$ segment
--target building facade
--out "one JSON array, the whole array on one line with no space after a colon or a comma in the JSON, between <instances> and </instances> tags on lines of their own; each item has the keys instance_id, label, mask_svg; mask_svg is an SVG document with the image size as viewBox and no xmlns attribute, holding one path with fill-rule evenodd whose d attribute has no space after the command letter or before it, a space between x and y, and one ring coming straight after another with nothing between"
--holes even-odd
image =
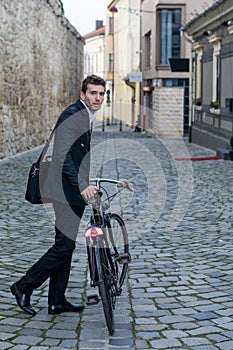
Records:
<instances>
[{"instance_id":1,"label":"building facade","mask_svg":"<svg viewBox=\"0 0 233 350\"><path fill-rule=\"evenodd\" d=\"M190 61L191 55L190 44L181 34L180 30L184 23L193 17L198 13L203 11L208 4L213 3L213 0L207 1L203 4L202 0L189 1L175 0L140 0L141 26L141 70L143 74L143 81L141 91L141 103L143 107L141 114L141 122L142 128L148 130L153 134L160 137L168 137L188 135L190 122L190 108L189 103L190 81Z\"/></svg>"},{"instance_id":2,"label":"building facade","mask_svg":"<svg viewBox=\"0 0 233 350\"><path fill-rule=\"evenodd\" d=\"M84 75L93 74L99 75L105 78L105 28L102 20L97 20L95 25L95 29L91 32L84 35L85 42L84 51Z\"/></svg>"},{"instance_id":3,"label":"building facade","mask_svg":"<svg viewBox=\"0 0 233 350\"><path fill-rule=\"evenodd\" d=\"M141 80L140 63L140 0L112 0L107 2L106 23L106 70L107 78L110 88L110 94L112 122L118 122L120 121L129 126L134 127L138 117L140 108L140 84Z\"/></svg>"},{"instance_id":4,"label":"building facade","mask_svg":"<svg viewBox=\"0 0 233 350\"><path fill-rule=\"evenodd\" d=\"M102 77L102 78L106 79L105 62L105 27L103 24L103 20L96 20L95 25L95 29L91 32L84 35L85 42L84 51L84 76L87 76L89 74L95 74ZM109 105L105 102L100 110L95 114L100 121L104 121L104 118L110 118L111 112ZM107 90L109 90L109 86L107 86Z\"/></svg>"},{"instance_id":5,"label":"building facade","mask_svg":"<svg viewBox=\"0 0 233 350\"><path fill-rule=\"evenodd\" d=\"M233 132L233 4L231 0L223 0L215 3L202 13L191 21L186 23L182 29L185 34L192 40L192 63L193 80L192 89L193 108L192 113L191 141L193 142L212 149L229 147L229 140Z\"/></svg>"}]
</instances>

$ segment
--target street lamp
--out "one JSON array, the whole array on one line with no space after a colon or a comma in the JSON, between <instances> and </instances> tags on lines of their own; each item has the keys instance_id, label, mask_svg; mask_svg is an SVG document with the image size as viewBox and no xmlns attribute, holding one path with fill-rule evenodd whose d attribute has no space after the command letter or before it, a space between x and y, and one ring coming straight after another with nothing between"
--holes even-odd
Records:
<instances>
[{"instance_id":1,"label":"street lamp","mask_svg":"<svg viewBox=\"0 0 233 350\"><path fill-rule=\"evenodd\" d=\"M112 14L112 60L113 58L112 65L112 123L113 125L114 113L114 87L115 69L115 62L114 64L115 58L115 44L114 35L115 37L114 28L114 14L118 12L118 10L115 6L111 6L109 10Z\"/></svg>"},{"instance_id":2,"label":"street lamp","mask_svg":"<svg viewBox=\"0 0 233 350\"><path fill-rule=\"evenodd\" d=\"M108 10L113 13L119 12L118 11L118 9L114 6L113 6Z\"/></svg>"}]
</instances>

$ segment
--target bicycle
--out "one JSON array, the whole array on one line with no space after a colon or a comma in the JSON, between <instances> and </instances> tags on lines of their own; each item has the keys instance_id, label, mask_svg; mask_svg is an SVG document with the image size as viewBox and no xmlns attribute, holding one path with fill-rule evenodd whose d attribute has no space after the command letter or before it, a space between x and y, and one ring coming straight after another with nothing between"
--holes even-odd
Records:
<instances>
[{"instance_id":1,"label":"bicycle","mask_svg":"<svg viewBox=\"0 0 233 350\"><path fill-rule=\"evenodd\" d=\"M128 236L124 222L120 215L111 212L110 205L113 199L118 195L119 191L127 188L131 190L126 181L120 181L101 178L97 178L89 181L95 183L100 190L95 198L91 201L92 211L90 221L85 232L86 243L91 287L98 287L99 294L87 296L86 302L88 305L95 304L102 300L103 309L108 330L110 335L114 335L114 311L116 303L116 298L120 296L122 291L122 286L125 279L129 263L131 259L129 249ZM109 195L108 191L101 184L104 183L117 184L117 190L113 195ZM102 198L105 193L105 199Z\"/></svg>"}]
</instances>

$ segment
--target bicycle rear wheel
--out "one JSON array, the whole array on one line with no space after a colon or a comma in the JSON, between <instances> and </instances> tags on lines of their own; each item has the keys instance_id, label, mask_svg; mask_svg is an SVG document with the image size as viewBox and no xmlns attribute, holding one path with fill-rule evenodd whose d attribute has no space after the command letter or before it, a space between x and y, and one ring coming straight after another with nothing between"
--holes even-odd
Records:
<instances>
[{"instance_id":1,"label":"bicycle rear wheel","mask_svg":"<svg viewBox=\"0 0 233 350\"><path fill-rule=\"evenodd\" d=\"M103 248L95 247L95 256L98 279L99 280L98 285L99 292L102 302L105 318L108 330L110 335L114 335L114 320L113 305L113 301L111 293L111 288L109 287L109 283L108 278L111 278L111 274L109 273L108 266L108 260L106 254L106 250Z\"/></svg>"},{"instance_id":2,"label":"bicycle rear wheel","mask_svg":"<svg viewBox=\"0 0 233 350\"><path fill-rule=\"evenodd\" d=\"M125 279L128 267L128 263L130 258L129 251L128 236L124 222L122 218L118 214L110 213L106 222L107 230L107 234L106 234L111 255L113 259L117 276L116 277L118 281L120 287L122 286Z\"/></svg>"}]
</instances>

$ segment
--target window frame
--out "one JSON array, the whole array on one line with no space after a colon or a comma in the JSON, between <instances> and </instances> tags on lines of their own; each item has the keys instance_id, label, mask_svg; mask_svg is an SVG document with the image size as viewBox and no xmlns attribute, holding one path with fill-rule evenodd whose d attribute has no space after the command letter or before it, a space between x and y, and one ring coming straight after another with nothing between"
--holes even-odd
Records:
<instances>
[{"instance_id":1,"label":"window frame","mask_svg":"<svg viewBox=\"0 0 233 350\"><path fill-rule=\"evenodd\" d=\"M221 63L221 59L220 55L221 51L221 41L222 37L219 35L215 35L215 34L211 36L210 36L208 40L213 46L213 50L212 67L212 78L212 101L216 101L220 104L220 77L221 71L220 73Z\"/></svg>"},{"instance_id":2,"label":"window frame","mask_svg":"<svg viewBox=\"0 0 233 350\"><path fill-rule=\"evenodd\" d=\"M152 32L150 29L144 36L144 44L145 48L144 53L145 51L144 58L144 68L149 69L152 67Z\"/></svg>"},{"instance_id":3,"label":"window frame","mask_svg":"<svg viewBox=\"0 0 233 350\"><path fill-rule=\"evenodd\" d=\"M113 72L113 52L109 52L108 55L108 72Z\"/></svg>"},{"instance_id":4,"label":"window frame","mask_svg":"<svg viewBox=\"0 0 233 350\"><path fill-rule=\"evenodd\" d=\"M109 28L108 33L110 35L114 34L113 33L113 16L109 16L109 24L108 22L109 27L108 30Z\"/></svg>"},{"instance_id":5,"label":"window frame","mask_svg":"<svg viewBox=\"0 0 233 350\"><path fill-rule=\"evenodd\" d=\"M158 4L156 7L156 35L155 39L156 51L156 59L155 66L157 70L161 69L165 69L169 70L171 68L170 67L169 63L165 64L161 63L160 56L161 58L161 39L160 41L161 35L161 11L164 10L180 10L180 29L182 25L182 23L185 23L186 13L186 4L179 4L175 5L171 4ZM184 56L185 54L185 45L184 40L180 37L179 57L173 57L175 58L179 58Z\"/></svg>"}]
</instances>

